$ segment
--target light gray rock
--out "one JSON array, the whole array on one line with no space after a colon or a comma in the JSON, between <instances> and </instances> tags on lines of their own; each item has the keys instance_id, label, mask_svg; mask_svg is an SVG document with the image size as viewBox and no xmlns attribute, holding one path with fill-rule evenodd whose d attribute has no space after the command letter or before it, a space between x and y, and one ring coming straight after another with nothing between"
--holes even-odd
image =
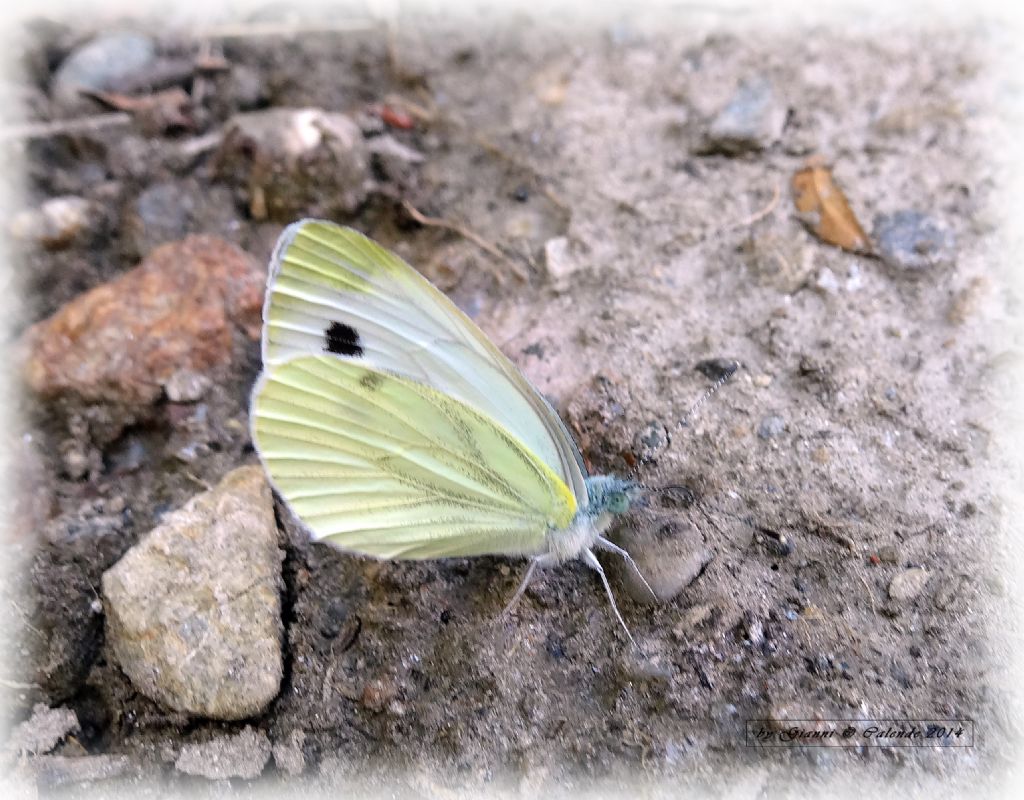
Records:
<instances>
[{"instance_id":1,"label":"light gray rock","mask_svg":"<svg viewBox=\"0 0 1024 800\"><path fill-rule=\"evenodd\" d=\"M908 602L913 600L921 594L930 577L929 571L920 567L913 567L897 574L890 583L888 589L888 594L891 600L898 602Z\"/></svg>"},{"instance_id":2,"label":"light gray rock","mask_svg":"<svg viewBox=\"0 0 1024 800\"><path fill-rule=\"evenodd\" d=\"M763 439L769 439L776 438L782 435L786 428L786 422L782 417L776 414L769 414L762 419L758 426L757 435Z\"/></svg>"},{"instance_id":3,"label":"light gray rock","mask_svg":"<svg viewBox=\"0 0 1024 800\"><path fill-rule=\"evenodd\" d=\"M703 152L733 155L768 148L780 138L788 110L778 99L771 83L764 79L756 79L742 84L727 104L710 123L701 148Z\"/></svg>"},{"instance_id":4,"label":"light gray rock","mask_svg":"<svg viewBox=\"0 0 1024 800\"><path fill-rule=\"evenodd\" d=\"M263 731L247 726L238 734L221 736L204 743L184 745L175 763L176 769L184 773L208 778L213 780L234 778L253 779L261 774L271 755L271 742Z\"/></svg>"},{"instance_id":5,"label":"light gray rock","mask_svg":"<svg viewBox=\"0 0 1024 800\"><path fill-rule=\"evenodd\" d=\"M102 586L106 609L107 641L117 662L141 692L176 711L220 719L239 719L262 712L278 693L282 675L281 560L271 492L260 466L248 466L231 471L216 488L196 497L168 516L103 575Z\"/></svg>"},{"instance_id":6,"label":"light gray rock","mask_svg":"<svg viewBox=\"0 0 1024 800\"><path fill-rule=\"evenodd\" d=\"M156 46L151 38L137 33L121 31L100 35L74 50L60 65L55 74L51 86L51 95L58 104L67 110L76 110L94 105L80 94L81 89L93 91L107 91L117 89L120 83L132 77L153 63L156 58Z\"/></svg>"},{"instance_id":7,"label":"light gray rock","mask_svg":"<svg viewBox=\"0 0 1024 800\"><path fill-rule=\"evenodd\" d=\"M64 708L51 708L45 704L39 703L33 707L32 716L14 728L10 738L4 746L4 750L12 753L45 754L54 749L68 734L79 730L79 724L76 713L72 709Z\"/></svg>"},{"instance_id":8,"label":"light gray rock","mask_svg":"<svg viewBox=\"0 0 1024 800\"><path fill-rule=\"evenodd\" d=\"M677 596L697 578L712 558L699 531L689 522L673 517L663 518L652 524L624 531L620 535L618 544L630 553L641 573L654 592L653 598L636 571L614 556L609 557L619 562L617 569L628 592L635 601L644 604L665 603Z\"/></svg>"}]
</instances>

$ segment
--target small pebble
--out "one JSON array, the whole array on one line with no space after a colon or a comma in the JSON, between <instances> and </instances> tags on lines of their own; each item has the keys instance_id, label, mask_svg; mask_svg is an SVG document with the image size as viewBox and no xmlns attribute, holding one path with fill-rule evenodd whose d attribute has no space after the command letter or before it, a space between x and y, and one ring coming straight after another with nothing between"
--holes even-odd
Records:
<instances>
[{"instance_id":1,"label":"small pebble","mask_svg":"<svg viewBox=\"0 0 1024 800\"><path fill-rule=\"evenodd\" d=\"M911 277L923 276L935 268L951 266L955 259L955 244L953 234L943 223L921 212L905 210L889 214L878 215L873 222L873 236L879 255L883 262L899 274Z\"/></svg>"},{"instance_id":2,"label":"small pebble","mask_svg":"<svg viewBox=\"0 0 1024 800\"><path fill-rule=\"evenodd\" d=\"M752 378L752 383L758 388L767 388L773 382L773 378L769 375L765 374L758 374Z\"/></svg>"},{"instance_id":3,"label":"small pebble","mask_svg":"<svg viewBox=\"0 0 1024 800\"><path fill-rule=\"evenodd\" d=\"M568 237L560 236L548 240L544 245L545 265L548 278L556 290L563 291L568 289L573 275L580 266L572 256Z\"/></svg>"},{"instance_id":4,"label":"small pebble","mask_svg":"<svg viewBox=\"0 0 1024 800\"><path fill-rule=\"evenodd\" d=\"M731 376L739 367L739 363L736 359L724 358L710 358L699 361L695 366L695 370L699 372L711 380L718 381Z\"/></svg>"},{"instance_id":5,"label":"small pebble","mask_svg":"<svg viewBox=\"0 0 1024 800\"><path fill-rule=\"evenodd\" d=\"M727 104L711 122L700 149L703 154L718 153L732 155L761 150L769 147L780 138L786 120L787 108L777 100L772 83L764 79L755 79L742 84Z\"/></svg>"},{"instance_id":6,"label":"small pebble","mask_svg":"<svg viewBox=\"0 0 1024 800\"><path fill-rule=\"evenodd\" d=\"M83 238L84 233L95 228L100 218L96 209L90 201L78 196L66 195L52 198L46 201L37 209L26 210L15 214L9 226L10 235L15 239L34 242L49 250L59 250L68 247L78 239Z\"/></svg>"},{"instance_id":7,"label":"small pebble","mask_svg":"<svg viewBox=\"0 0 1024 800\"><path fill-rule=\"evenodd\" d=\"M652 420L634 437L633 449L641 461L650 461L665 449L670 443L670 437L666 426L658 420Z\"/></svg>"},{"instance_id":8,"label":"small pebble","mask_svg":"<svg viewBox=\"0 0 1024 800\"><path fill-rule=\"evenodd\" d=\"M774 414L764 417L758 425L757 434L761 439L770 439L778 437L785 431L786 423L784 419L780 416Z\"/></svg>"},{"instance_id":9,"label":"small pebble","mask_svg":"<svg viewBox=\"0 0 1024 800\"><path fill-rule=\"evenodd\" d=\"M879 547L877 551L878 558L882 562L890 564L898 564L900 561L900 552L898 546L891 544L887 544Z\"/></svg>"},{"instance_id":10,"label":"small pebble","mask_svg":"<svg viewBox=\"0 0 1024 800\"><path fill-rule=\"evenodd\" d=\"M908 602L913 600L922 592L930 577L930 573L926 569L919 567L914 567L899 573L893 578L888 587L888 594L891 599L898 602Z\"/></svg>"},{"instance_id":11,"label":"small pebble","mask_svg":"<svg viewBox=\"0 0 1024 800\"><path fill-rule=\"evenodd\" d=\"M141 192L132 205L124 226L126 235L130 239L135 253L139 256L145 256L159 245L180 239L188 232L194 208L194 199L182 184L165 181L153 183Z\"/></svg>"}]
</instances>

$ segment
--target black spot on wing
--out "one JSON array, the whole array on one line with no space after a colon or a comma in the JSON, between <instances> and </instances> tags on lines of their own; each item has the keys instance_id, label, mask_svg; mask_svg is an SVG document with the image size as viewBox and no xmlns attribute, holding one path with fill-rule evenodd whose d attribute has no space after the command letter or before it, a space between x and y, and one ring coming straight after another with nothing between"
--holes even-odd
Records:
<instances>
[{"instance_id":1,"label":"black spot on wing","mask_svg":"<svg viewBox=\"0 0 1024 800\"><path fill-rule=\"evenodd\" d=\"M363 352L358 332L350 326L339 322L332 322L324 332L325 344L325 350L330 353L349 356L361 356Z\"/></svg>"}]
</instances>

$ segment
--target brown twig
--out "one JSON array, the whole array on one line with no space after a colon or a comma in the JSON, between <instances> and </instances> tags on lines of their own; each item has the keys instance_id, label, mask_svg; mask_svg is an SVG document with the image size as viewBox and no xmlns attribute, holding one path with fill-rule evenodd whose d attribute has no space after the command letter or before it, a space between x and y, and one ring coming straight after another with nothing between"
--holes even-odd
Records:
<instances>
[{"instance_id":1,"label":"brown twig","mask_svg":"<svg viewBox=\"0 0 1024 800\"><path fill-rule=\"evenodd\" d=\"M130 125L132 121L131 115L123 112L118 112L45 122L24 123L0 128L0 141L45 138L58 135L100 131L106 128Z\"/></svg>"},{"instance_id":2,"label":"brown twig","mask_svg":"<svg viewBox=\"0 0 1024 800\"><path fill-rule=\"evenodd\" d=\"M458 223L440 218L426 216L419 211L407 200L403 199L402 203L403 207L416 222L427 227L436 227L449 230L472 242L487 253L501 260L511 268L516 277L525 282L528 277L519 264L508 257L493 244L484 239L473 231ZM495 272L496 277L501 281L502 277L501 273Z\"/></svg>"}]
</instances>

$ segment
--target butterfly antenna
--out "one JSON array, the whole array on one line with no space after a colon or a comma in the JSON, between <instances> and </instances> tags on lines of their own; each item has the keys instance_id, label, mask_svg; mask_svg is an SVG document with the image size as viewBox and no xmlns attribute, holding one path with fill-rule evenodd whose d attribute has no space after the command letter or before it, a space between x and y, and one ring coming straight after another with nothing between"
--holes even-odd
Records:
<instances>
[{"instance_id":1,"label":"butterfly antenna","mask_svg":"<svg viewBox=\"0 0 1024 800\"><path fill-rule=\"evenodd\" d=\"M592 551L588 549L583 551L582 557L587 564L599 574L605 589L615 616L622 627L633 646L642 653L643 651L634 639L618 609L611 589L603 568L598 560Z\"/></svg>"},{"instance_id":2,"label":"butterfly antenna","mask_svg":"<svg viewBox=\"0 0 1024 800\"><path fill-rule=\"evenodd\" d=\"M690 420L700 407L726 383L735 375L740 366L739 361L733 361L730 365L723 373L703 394L693 405L688 412L683 418L679 424L683 427L687 427Z\"/></svg>"}]
</instances>

